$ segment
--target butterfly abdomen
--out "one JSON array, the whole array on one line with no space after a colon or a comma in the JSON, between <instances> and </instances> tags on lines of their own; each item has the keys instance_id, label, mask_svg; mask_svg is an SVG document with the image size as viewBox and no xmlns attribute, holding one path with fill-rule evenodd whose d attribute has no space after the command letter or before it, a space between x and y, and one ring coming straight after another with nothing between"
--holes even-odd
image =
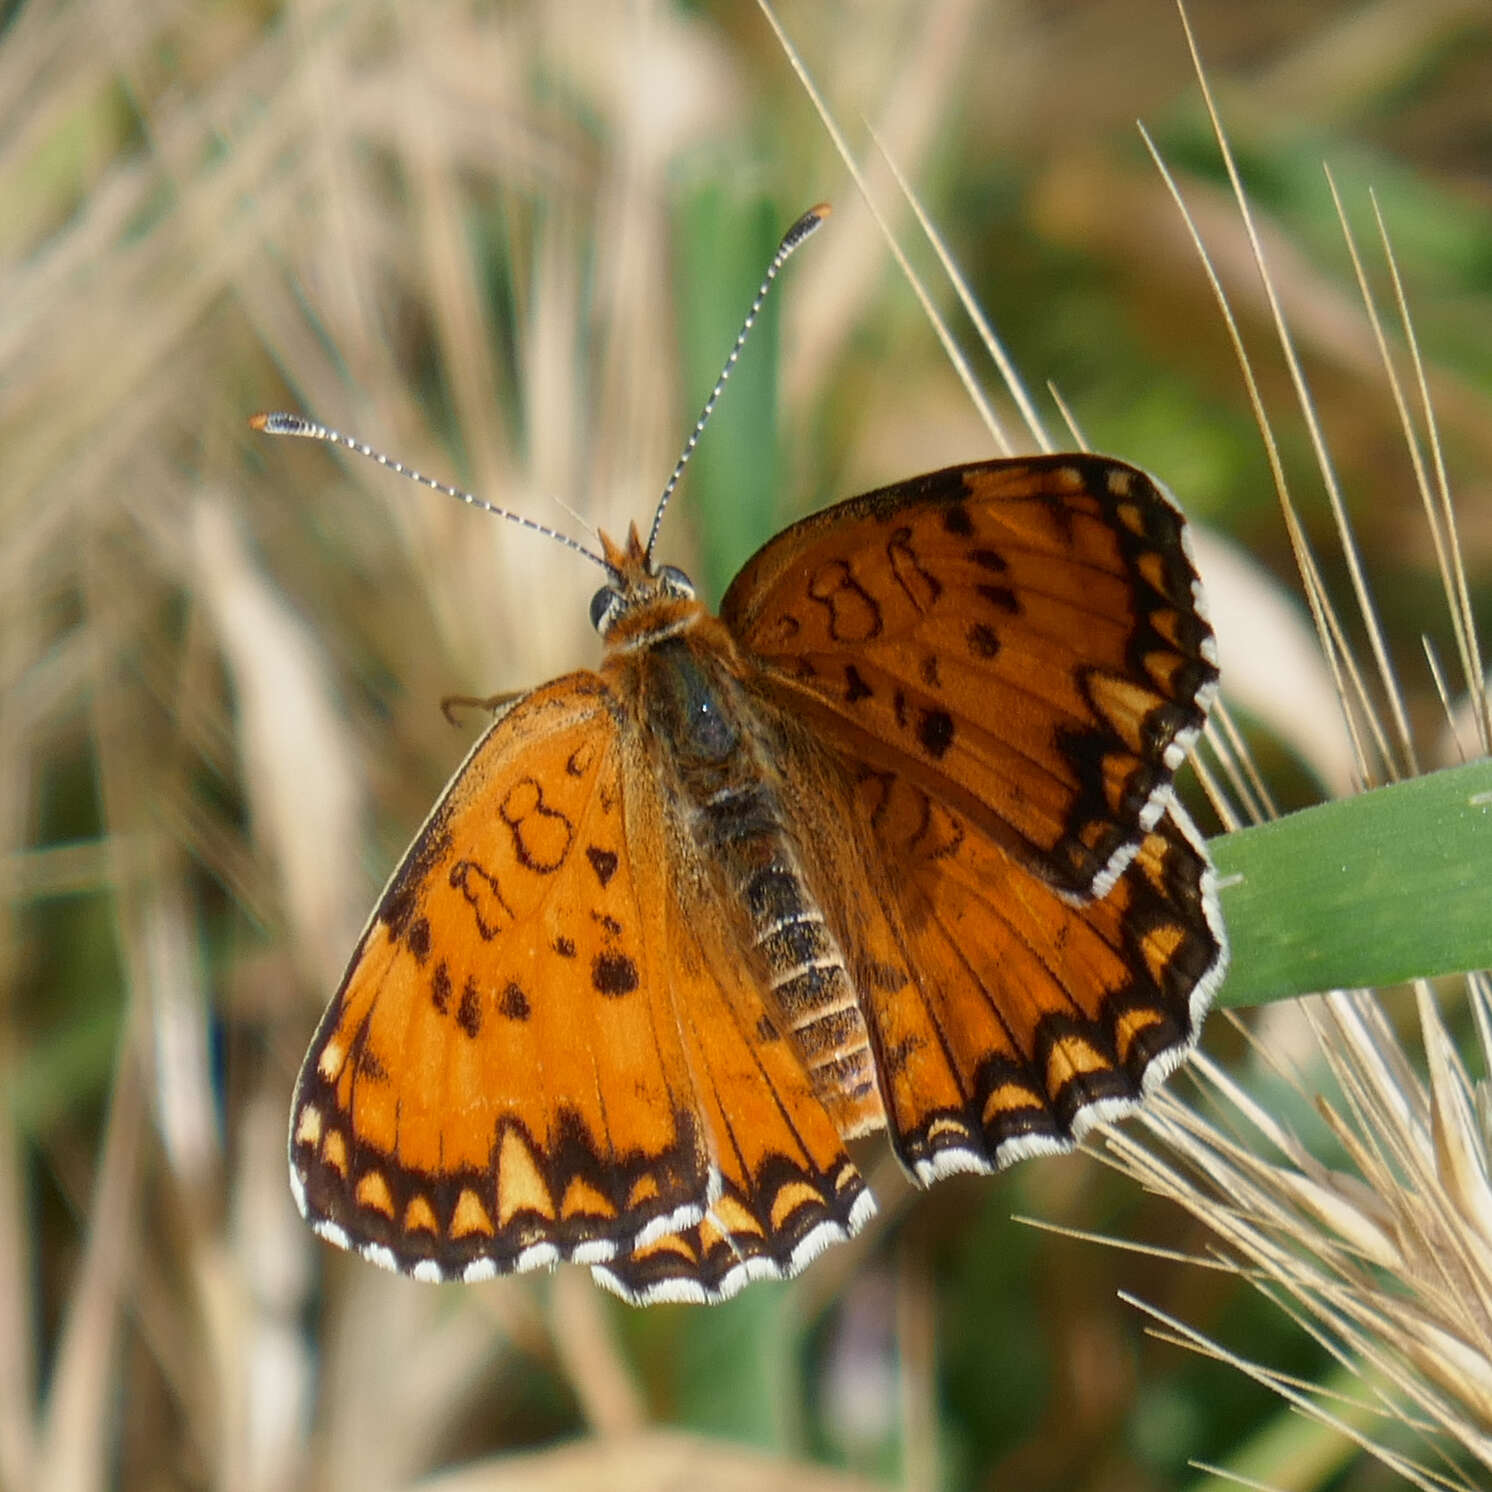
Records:
<instances>
[{"instance_id":1,"label":"butterfly abdomen","mask_svg":"<svg viewBox=\"0 0 1492 1492\"><path fill-rule=\"evenodd\" d=\"M768 1012L755 1035L762 1040L786 1039L807 1071L817 1095L845 1134L859 1133L883 1122L866 1024L842 948L805 876L761 742L771 732L740 689L732 671L698 651L686 637L669 637L654 645L644 668L655 721L669 741L667 756L678 775L678 796L689 804L690 831L723 899L738 908L736 935L758 980ZM694 624L702 633L713 627L729 650L719 625L702 616Z\"/></svg>"},{"instance_id":2,"label":"butterfly abdomen","mask_svg":"<svg viewBox=\"0 0 1492 1492\"><path fill-rule=\"evenodd\" d=\"M698 842L744 913L751 961L755 964L772 1017L760 1037L788 1040L809 1073L819 1097L846 1133L858 1133L882 1121L866 1025L841 947L802 872L797 854L784 828L776 794L764 780L746 780L719 786L696 809L695 829Z\"/></svg>"}]
</instances>

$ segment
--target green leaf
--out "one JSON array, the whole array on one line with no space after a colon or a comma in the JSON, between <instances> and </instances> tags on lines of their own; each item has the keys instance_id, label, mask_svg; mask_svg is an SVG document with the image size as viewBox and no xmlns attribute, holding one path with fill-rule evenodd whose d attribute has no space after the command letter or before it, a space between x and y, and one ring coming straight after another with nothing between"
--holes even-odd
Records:
<instances>
[{"instance_id":1,"label":"green leaf","mask_svg":"<svg viewBox=\"0 0 1492 1492\"><path fill-rule=\"evenodd\" d=\"M1482 760L1312 808L1211 840L1232 951L1230 970L1219 997L1224 1006L1257 1004L1324 989L1374 986L1492 966L1492 761Z\"/></svg>"}]
</instances>

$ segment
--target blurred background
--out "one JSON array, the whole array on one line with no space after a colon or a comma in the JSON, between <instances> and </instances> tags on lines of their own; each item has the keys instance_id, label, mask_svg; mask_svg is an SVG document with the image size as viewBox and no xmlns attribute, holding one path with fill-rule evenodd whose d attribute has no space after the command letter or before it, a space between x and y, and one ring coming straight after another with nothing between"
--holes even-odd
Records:
<instances>
[{"instance_id":1,"label":"blurred background","mask_svg":"<svg viewBox=\"0 0 1492 1492\"><path fill-rule=\"evenodd\" d=\"M259 4L34 0L0 7L0 1487L240 1489L539 1486L1172 1488L1274 1435L1286 1410L1235 1372L1152 1340L1116 1292L1129 1290L1285 1371L1321 1375L1325 1355L1235 1280L1016 1224L1012 1212L1166 1248L1204 1249L1192 1226L1084 1156L912 1194L880 1163L878 1223L789 1285L756 1285L725 1307L627 1309L580 1272L442 1290L395 1279L317 1243L296 1217L285 1180L284 1135L294 1071L381 883L481 724L442 719L442 696L516 689L599 658L586 613L596 574L564 549L324 448L252 435L255 409L298 408L507 507L576 532L556 498L614 534L649 514L783 227L818 199L836 213L788 270L671 510L661 550L713 599L756 545L791 518L867 487L996 451L758 8L747 3ZM1142 117L1176 173L1254 345L1290 462L1309 456L1170 0L784 0L780 15L899 228L910 224L869 140L872 127L914 185L1034 390L1056 383L1091 445L1152 469L1251 574L1220 616L1233 690L1281 802L1308 802L1348 781L1331 709L1285 688L1295 637L1252 624L1294 593L1289 547L1233 357L1187 234L1133 124ZM1419 637L1450 637L1395 418L1320 167L1330 160L1353 222L1369 236L1376 188L1412 300L1457 492L1475 601L1492 571L1492 18L1482 2L1192 3L1189 11L1249 186L1418 722L1438 718ZM1374 1488L1388 1475L1335 1449L1289 1485ZM1343 574L1317 483L1298 494L1332 583ZM910 248L966 348L977 344L924 243ZM1032 446L985 362L976 362L1019 448ZM1209 1049L1247 1068L1237 1036L1214 1021Z\"/></svg>"}]
</instances>

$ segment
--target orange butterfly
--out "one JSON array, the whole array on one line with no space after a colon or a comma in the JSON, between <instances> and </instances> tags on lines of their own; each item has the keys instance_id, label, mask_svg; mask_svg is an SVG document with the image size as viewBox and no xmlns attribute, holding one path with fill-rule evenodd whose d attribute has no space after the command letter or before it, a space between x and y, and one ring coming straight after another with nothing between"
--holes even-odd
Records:
<instances>
[{"instance_id":1,"label":"orange butterfly","mask_svg":"<svg viewBox=\"0 0 1492 1492\"><path fill-rule=\"evenodd\" d=\"M1084 454L976 463L906 480L790 526L745 565L714 618L678 569L656 563L633 525L624 547L602 538L607 581L590 608L606 649L599 672L576 672L509 701L458 771L383 894L311 1045L296 1088L289 1146L296 1201L321 1237L422 1280L472 1280L575 1260L629 1302L723 1300L753 1279L785 1277L863 1225L875 1207L845 1142L880 1127L919 1184L1071 1146L1090 1124L1126 1112L1189 1052L1227 956L1207 853L1171 787L1216 686L1215 652L1179 511L1149 477L1124 463ZM259 427L358 444L292 416L256 416ZM788 252L816 224L803 219L786 238L756 304Z\"/></svg>"}]
</instances>

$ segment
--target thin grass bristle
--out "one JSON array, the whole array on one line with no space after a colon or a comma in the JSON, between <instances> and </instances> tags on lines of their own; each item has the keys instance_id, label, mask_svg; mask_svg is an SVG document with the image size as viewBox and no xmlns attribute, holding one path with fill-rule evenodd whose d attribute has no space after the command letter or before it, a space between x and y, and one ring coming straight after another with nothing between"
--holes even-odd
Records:
<instances>
[{"instance_id":1,"label":"thin grass bristle","mask_svg":"<svg viewBox=\"0 0 1492 1492\"><path fill-rule=\"evenodd\" d=\"M1486 980L1474 974L1452 989L1415 982L1419 1055L1412 1055L1383 1001L1369 991L1335 991L1300 1007L1311 1042L1308 1072L1275 1060L1267 1034L1253 1040L1255 1073L1289 1083L1303 1112L1314 1105L1322 1126L1309 1143L1249 1096L1248 1087L1203 1058L1188 1070L1196 1100L1169 1092L1142 1113L1133 1133L1105 1135L1105 1156L1120 1170L1182 1206L1209 1231L1208 1260L1247 1277L1328 1351L1371 1419L1341 1410L1338 1385L1290 1382L1266 1368L1233 1359L1235 1368L1269 1385L1300 1412L1341 1433L1417 1487L1473 1487L1492 1469L1492 1209L1485 1079L1471 1079L1441 1014L1446 1003L1476 1012L1474 1056L1481 1073L1492 1071ZM1377 675L1377 709L1325 595L1316 558L1293 539L1327 656L1335 659L1345 715L1354 722L1361 782L1420 770L1401 683L1388 660L1380 624L1331 462L1222 125L1214 110L1213 121L1317 457ZM1331 193L1423 502L1475 719L1485 721L1487 705L1461 547L1428 389L1420 376L1424 425L1415 428L1337 184L1327 173ZM1255 796L1235 740L1211 736L1225 790L1244 802ZM1206 1354L1222 1351L1214 1341L1143 1305L1182 1344ZM1302 532L1278 458L1270 456L1292 536ZM1415 346L1402 280L1393 275L1404 340ZM1279 448L1262 401L1253 401L1268 450ZM1236 322L1228 318L1250 388L1258 389ZM1421 454L1421 438L1435 451L1433 482ZM1380 215L1384 258L1393 266L1392 249Z\"/></svg>"}]
</instances>

